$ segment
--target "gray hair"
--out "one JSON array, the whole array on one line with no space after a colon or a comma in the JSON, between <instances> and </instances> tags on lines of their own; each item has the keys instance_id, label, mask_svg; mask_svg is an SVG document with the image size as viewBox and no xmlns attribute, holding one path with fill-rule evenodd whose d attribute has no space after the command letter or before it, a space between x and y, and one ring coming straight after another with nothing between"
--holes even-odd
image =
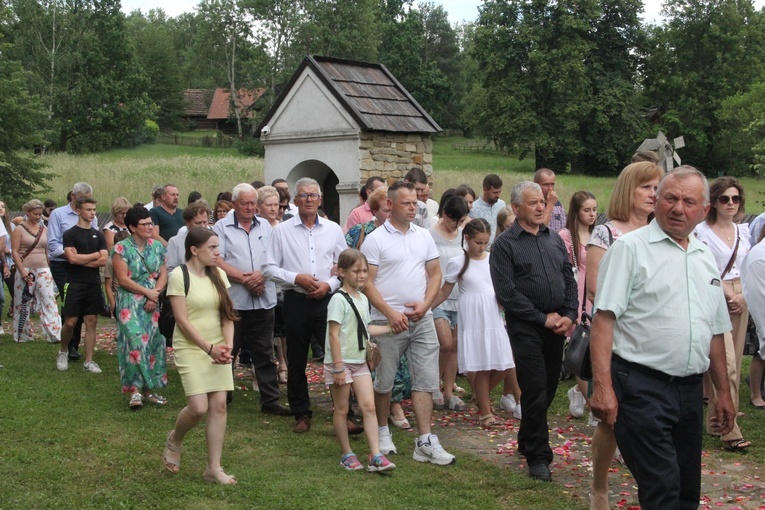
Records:
<instances>
[{"instance_id":1,"label":"gray hair","mask_svg":"<svg viewBox=\"0 0 765 510\"><path fill-rule=\"evenodd\" d=\"M665 174L658 185L657 196L661 194L665 182L668 178L673 177L677 179L683 180L689 177L694 176L698 177L701 181L704 187L703 198L704 196L704 206L708 205L710 200L710 194L708 181L705 175L700 171L694 167L689 165L683 165L676 168Z\"/></svg>"},{"instance_id":2,"label":"gray hair","mask_svg":"<svg viewBox=\"0 0 765 510\"><path fill-rule=\"evenodd\" d=\"M304 187L314 186L318 188L320 194L321 192L321 188L316 180L308 177L304 177L300 179L295 183L294 192L293 196L297 196L299 188Z\"/></svg>"},{"instance_id":3,"label":"gray hair","mask_svg":"<svg viewBox=\"0 0 765 510\"><path fill-rule=\"evenodd\" d=\"M32 211L38 209L45 209L42 201L38 199L32 199L23 205L22 209L25 215Z\"/></svg>"},{"instance_id":4,"label":"gray hair","mask_svg":"<svg viewBox=\"0 0 765 510\"><path fill-rule=\"evenodd\" d=\"M241 193L255 193L257 198L257 191L251 184L247 183L240 183L233 188L232 193L232 201L236 201Z\"/></svg>"},{"instance_id":5,"label":"gray hair","mask_svg":"<svg viewBox=\"0 0 765 510\"><path fill-rule=\"evenodd\" d=\"M276 196L278 201L279 195L277 189L271 186L263 186L258 189L258 204L261 206L265 199L271 196Z\"/></svg>"},{"instance_id":6,"label":"gray hair","mask_svg":"<svg viewBox=\"0 0 765 510\"><path fill-rule=\"evenodd\" d=\"M531 181L522 181L513 186L510 196L511 204L518 205L522 205L523 194L526 189L531 189L540 193L542 193L542 190L539 184Z\"/></svg>"},{"instance_id":7,"label":"gray hair","mask_svg":"<svg viewBox=\"0 0 765 510\"><path fill-rule=\"evenodd\" d=\"M538 182L544 176L550 175L554 177L555 175L554 171L548 168L539 168L535 173L533 178L534 182Z\"/></svg>"},{"instance_id":8,"label":"gray hair","mask_svg":"<svg viewBox=\"0 0 765 510\"><path fill-rule=\"evenodd\" d=\"M85 193L89 194L93 194L93 189L88 183L82 182L78 182L73 186L72 191L73 194L78 195Z\"/></svg>"}]
</instances>

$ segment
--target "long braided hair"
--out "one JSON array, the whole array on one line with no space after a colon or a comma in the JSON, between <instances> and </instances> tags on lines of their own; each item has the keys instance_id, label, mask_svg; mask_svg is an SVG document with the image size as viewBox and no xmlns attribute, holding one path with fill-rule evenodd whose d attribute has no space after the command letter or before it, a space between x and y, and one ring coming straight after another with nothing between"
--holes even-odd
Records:
<instances>
[{"instance_id":1,"label":"long braided hair","mask_svg":"<svg viewBox=\"0 0 765 510\"><path fill-rule=\"evenodd\" d=\"M474 237L475 235L482 234L491 234L491 228L488 222L482 218L476 218L467 223L463 228L462 246L464 254L464 262L463 266L458 274L457 279L459 280L467 270L469 265L470 259L468 251L465 245L465 239Z\"/></svg>"}]
</instances>

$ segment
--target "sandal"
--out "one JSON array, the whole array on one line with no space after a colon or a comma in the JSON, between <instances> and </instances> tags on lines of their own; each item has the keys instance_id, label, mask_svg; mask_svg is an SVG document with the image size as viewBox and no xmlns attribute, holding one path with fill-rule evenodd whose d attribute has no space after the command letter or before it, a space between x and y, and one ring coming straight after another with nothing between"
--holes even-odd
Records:
<instances>
[{"instance_id":1,"label":"sandal","mask_svg":"<svg viewBox=\"0 0 765 510\"><path fill-rule=\"evenodd\" d=\"M170 472L175 474L179 472L180 462L181 446L176 444L171 441L171 437L174 437L174 430L171 430L167 435L166 443L163 458L165 468Z\"/></svg>"},{"instance_id":2,"label":"sandal","mask_svg":"<svg viewBox=\"0 0 765 510\"><path fill-rule=\"evenodd\" d=\"M745 452L748 447L752 446L751 442L743 439L743 438L736 439L727 441L723 441L723 448L728 451L733 452Z\"/></svg>"},{"instance_id":3,"label":"sandal","mask_svg":"<svg viewBox=\"0 0 765 510\"><path fill-rule=\"evenodd\" d=\"M159 395L152 393L142 398L150 402L155 404L159 406L163 406L167 404L168 402L166 398L160 395Z\"/></svg>"},{"instance_id":4,"label":"sandal","mask_svg":"<svg viewBox=\"0 0 765 510\"><path fill-rule=\"evenodd\" d=\"M134 411L140 410L143 406L143 399L141 393L136 392L131 395L129 405L129 410Z\"/></svg>"},{"instance_id":5,"label":"sandal","mask_svg":"<svg viewBox=\"0 0 765 510\"><path fill-rule=\"evenodd\" d=\"M492 414L488 414L479 417L478 423L482 428L489 429L497 425L499 420Z\"/></svg>"},{"instance_id":6,"label":"sandal","mask_svg":"<svg viewBox=\"0 0 765 510\"><path fill-rule=\"evenodd\" d=\"M217 468L215 471L210 471L209 466L205 471L203 477L205 482L214 483L224 485L233 485L237 483L236 479L233 475L229 475L225 473L222 467Z\"/></svg>"},{"instance_id":7,"label":"sandal","mask_svg":"<svg viewBox=\"0 0 765 510\"><path fill-rule=\"evenodd\" d=\"M284 370L279 370L278 373L278 383L281 384L286 384L287 382L287 375L288 371L286 369Z\"/></svg>"},{"instance_id":8,"label":"sandal","mask_svg":"<svg viewBox=\"0 0 765 510\"><path fill-rule=\"evenodd\" d=\"M389 418L392 424L395 426L404 430L409 430L412 428L406 417L404 419L400 420L395 419L392 415Z\"/></svg>"},{"instance_id":9,"label":"sandal","mask_svg":"<svg viewBox=\"0 0 765 510\"><path fill-rule=\"evenodd\" d=\"M453 393L462 394L466 393L465 392L465 389L456 384L456 381L453 385Z\"/></svg>"}]
</instances>

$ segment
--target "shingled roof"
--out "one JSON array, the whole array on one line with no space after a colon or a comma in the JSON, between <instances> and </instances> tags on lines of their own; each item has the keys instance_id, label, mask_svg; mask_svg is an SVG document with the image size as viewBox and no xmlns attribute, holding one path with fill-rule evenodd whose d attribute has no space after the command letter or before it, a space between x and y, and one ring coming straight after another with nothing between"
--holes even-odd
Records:
<instances>
[{"instance_id":1,"label":"shingled roof","mask_svg":"<svg viewBox=\"0 0 765 510\"><path fill-rule=\"evenodd\" d=\"M213 120L223 119L224 120L229 118L230 100L230 90L222 88L217 88L214 92L214 96L209 107L209 113L207 113L207 118ZM237 92L237 97L235 101L239 110L247 117L251 117L254 115L250 108L255 101L265 92L265 89L261 88L253 90L241 89Z\"/></svg>"},{"instance_id":2,"label":"shingled roof","mask_svg":"<svg viewBox=\"0 0 765 510\"><path fill-rule=\"evenodd\" d=\"M184 114L188 116L196 116L207 117L210 106L215 90L213 89L187 89L183 91L184 107Z\"/></svg>"},{"instance_id":3,"label":"shingled roof","mask_svg":"<svg viewBox=\"0 0 765 510\"><path fill-rule=\"evenodd\" d=\"M440 127L383 65L335 58L316 56L307 56L296 71L265 118L255 132L259 134L261 128L269 123L273 114L277 111L306 67L310 67L335 97L365 131L409 132L414 133L434 133L442 131Z\"/></svg>"}]
</instances>

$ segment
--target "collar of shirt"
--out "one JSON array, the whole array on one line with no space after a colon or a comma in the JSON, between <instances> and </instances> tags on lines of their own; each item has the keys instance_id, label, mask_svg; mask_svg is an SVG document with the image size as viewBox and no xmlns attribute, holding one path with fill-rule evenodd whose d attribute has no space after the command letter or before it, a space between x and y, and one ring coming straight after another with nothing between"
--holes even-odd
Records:
<instances>
[{"instance_id":1,"label":"collar of shirt","mask_svg":"<svg viewBox=\"0 0 765 510\"><path fill-rule=\"evenodd\" d=\"M649 235L648 239L650 243L654 243L661 242L666 240L673 243L679 248L688 253L698 250L705 250L707 247L692 234L688 236L688 245L687 249L683 249L676 241L660 228L656 219L654 218L647 227L649 231Z\"/></svg>"},{"instance_id":2,"label":"collar of shirt","mask_svg":"<svg viewBox=\"0 0 765 510\"><path fill-rule=\"evenodd\" d=\"M302 221L299 214L296 214L291 220L293 223L293 227L295 227L302 226L306 228ZM322 217L317 214L314 226L321 226L324 222L325 221Z\"/></svg>"},{"instance_id":3,"label":"collar of shirt","mask_svg":"<svg viewBox=\"0 0 765 510\"><path fill-rule=\"evenodd\" d=\"M389 219L385 219L387 220L383 223L383 227L390 233L397 233L401 235L407 235L411 233L420 228L412 222L409 223L409 227L407 231L403 232L399 230L391 224Z\"/></svg>"},{"instance_id":4,"label":"collar of shirt","mask_svg":"<svg viewBox=\"0 0 765 510\"><path fill-rule=\"evenodd\" d=\"M233 214L232 217L231 225L237 228L240 224L237 217L236 218L236 214ZM260 221L258 220L257 216L253 216L252 222L250 226L258 226L260 225ZM223 219L225 220L224 221L228 219L228 217ZM230 226L227 223L226 226Z\"/></svg>"},{"instance_id":5,"label":"collar of shirt","mask_svg":"<svg viewBox=\"0 0 765 510\"><path fill-rule=\"evenodd\" d=\"M524 232L529 235L533 235L525 230L516 219L509 229L511 235L515 238L518 239ZM549 234L549 228L545 225L540 225L537 235L543 234Z\"/></svg>"}]
</instances>

